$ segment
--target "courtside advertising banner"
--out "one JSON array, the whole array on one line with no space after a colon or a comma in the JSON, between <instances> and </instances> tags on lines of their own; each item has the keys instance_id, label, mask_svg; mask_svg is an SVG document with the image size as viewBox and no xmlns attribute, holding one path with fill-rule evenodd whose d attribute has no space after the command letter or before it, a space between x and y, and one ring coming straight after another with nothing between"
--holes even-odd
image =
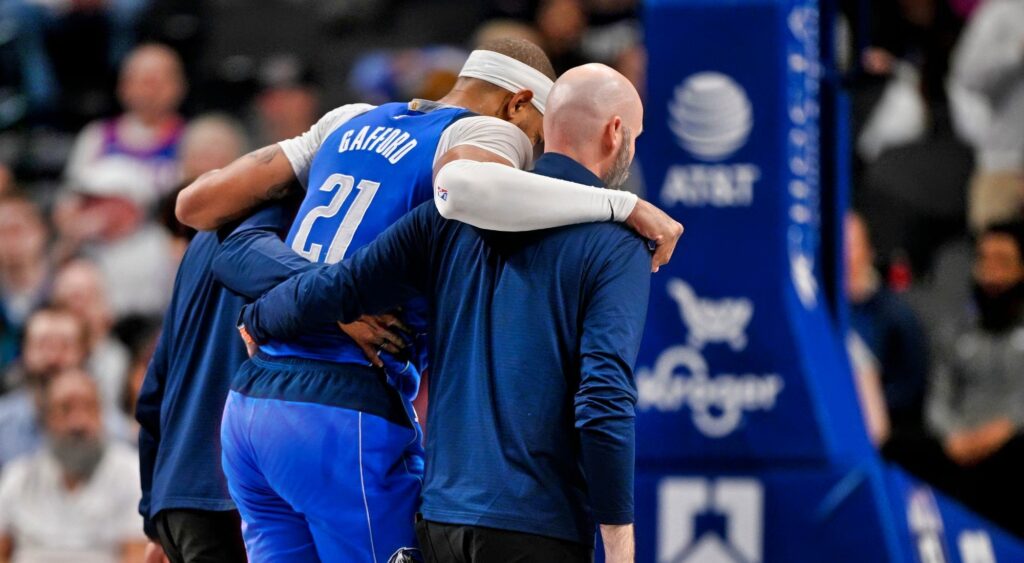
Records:
<instances>
[{"instance_id":1,"label":"courtside advertising banner","mask_svg":"<svg viewBox=\"0 0 1024 563\"><path fill-rule=\"evenodd\" d=\"M690 460L706 463L718 460L823 462L851 456L867 447L841 342L828 318L819 273L818 13L814 2L690 0L648 2L645 21L650 61L644 133L638 155L643 167L647 196L687 227L673 262L654 276L648 322L636 372L639 395L638 422L638 457L639 461Z\"/></svg>"}]
</instances>

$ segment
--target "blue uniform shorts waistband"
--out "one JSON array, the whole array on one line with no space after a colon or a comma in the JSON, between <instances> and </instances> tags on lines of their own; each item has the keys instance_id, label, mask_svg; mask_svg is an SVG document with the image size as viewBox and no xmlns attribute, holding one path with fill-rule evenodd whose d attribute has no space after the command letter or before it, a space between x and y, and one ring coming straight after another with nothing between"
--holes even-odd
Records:
<instances>
[{"instance_id":1,"label":"blue uniform shorts waistband","mask_svg":"<svg viewBox=\"0 0 1024 563\"><path fill-rule=\"evenodd\" d=\"M398 391L388 383L384 370L364 365L336 363L306 358L270 356L262 353L258 353L242 365L233 378L231 389L249 397L313 403L350 409L377 416L396 424L412 428L411 422Z\"/></svg>"}]
</instances>

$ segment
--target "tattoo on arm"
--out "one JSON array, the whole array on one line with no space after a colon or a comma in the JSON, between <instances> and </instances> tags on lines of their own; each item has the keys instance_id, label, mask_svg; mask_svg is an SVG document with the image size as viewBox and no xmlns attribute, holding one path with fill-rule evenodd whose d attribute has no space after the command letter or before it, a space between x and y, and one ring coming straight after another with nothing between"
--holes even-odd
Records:
<instances>
[{"instance_id":1,"label":"tattoo on arm","mask_svg":"<svg viewBox=\"0 0 1024 563\"><path fill-rule=\"evenodd\" d=\"M262 165L267 165L275 158L280 151L280 147L276 144L274 144L269 146L259 149L248 154L247 156L255 160Z\"/></svg>"}]
</instances>

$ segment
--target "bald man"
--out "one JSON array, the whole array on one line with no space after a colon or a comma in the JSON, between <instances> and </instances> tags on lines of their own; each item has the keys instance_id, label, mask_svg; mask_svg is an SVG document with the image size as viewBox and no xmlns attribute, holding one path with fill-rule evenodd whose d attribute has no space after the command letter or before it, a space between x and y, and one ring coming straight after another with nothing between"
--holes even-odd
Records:
<instances>
[{"instance_id":1,"label":"bald man","mask_svg":"<svg viewBox=\"0 0 1024 563\"><path fill-rule=\"evenodd\" d=\"M284 338L388 308L420 294L428 298L434 310L426 473L418 534L427 561L592 561L595 523L600 525L608 562L633 561L633 474L635 385L632 369L641 339L648 298L651 254L645 241L619 224L597 223L518 233L486 231L445 218L430 202L416 209L349 260L287 280L243 311L244 326L254 339ZM536 163L534 174L597 187L614 188L624 181L642 125L642 104L634 88L622 75L603 65L586 65L567 72L552 88L544 121L547 151Z\"/></svg>"}]
</instances>

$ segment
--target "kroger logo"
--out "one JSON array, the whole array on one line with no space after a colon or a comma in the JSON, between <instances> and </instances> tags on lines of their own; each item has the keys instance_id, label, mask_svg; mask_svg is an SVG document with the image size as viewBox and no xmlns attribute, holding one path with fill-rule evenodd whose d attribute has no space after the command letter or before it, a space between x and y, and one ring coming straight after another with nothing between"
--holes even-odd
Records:
<instances>
[{"instance_id":1,"label":"kroger logo","mask_svg":"<svg viewBox=\"0 0 1024 563\"><path fill-rule=\"evenodd\" d=\"M723 298L718 300L702 298L686 283L679 279L670 279L666 287L668 294L678 305L681 317L688 330L688 342L684 345L670 347L661 353L652 368L642 368L637 371L638 405L641 410L654 409L665 412L676 412L686 405L691 411L694 424L701 433L710 438L725 437L738 428L745 412L758 410L767 411L773 409L784 380L777 374L712 374L702 352L706 344L725 343L735 352L745 350L748 341L746 331L754 312L753 303L747 298Z\"/></svg>"},{"instance_id":2,"label":"kroger logo","mask_svg":"<svg viewBox=\"0 0 1024 563\"><path fill-rule=\"evenodd\" d=\"M742 87L730 77L718 72L707 71L692 75L675 89L673 98L669 102L669 126L681 146L696 157L706 161L719 161L729 156L745 144L753 127L753 113L751 103Z\"/></svg>"}]
</instances>

